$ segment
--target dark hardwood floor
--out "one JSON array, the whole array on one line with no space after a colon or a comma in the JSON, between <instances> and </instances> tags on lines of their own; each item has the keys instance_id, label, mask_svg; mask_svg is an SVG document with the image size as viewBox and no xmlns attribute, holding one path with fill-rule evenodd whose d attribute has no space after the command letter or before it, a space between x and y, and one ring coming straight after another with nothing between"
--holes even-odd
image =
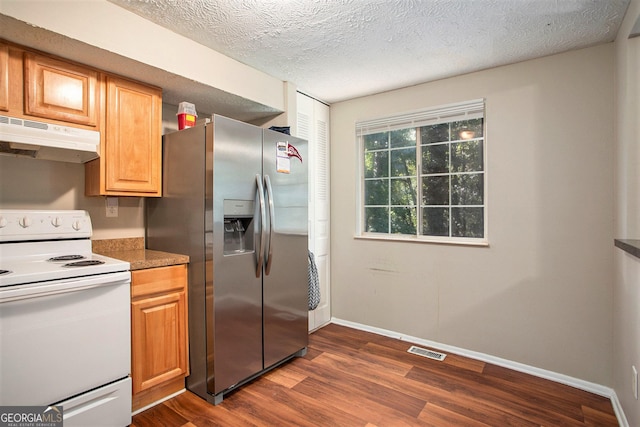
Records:
<instances>
[{"instance_id":1,"label":"dark hardwood floor","mask_svg":"<svg viewBox=\"0 0 640 427\"><path fill-rule=\"evenodd\" d=\"M197 427L218 426L459 426L619 426L609 399L550 381L497 366L451 354L442 362L407 353L409 343L337 325L331 324L310 335L309 350L305 357L295 359L226 396L221 405L213 406L188 391L134 416L132 425L136 427L155 426Z\"/></svg>"}]
</instances>

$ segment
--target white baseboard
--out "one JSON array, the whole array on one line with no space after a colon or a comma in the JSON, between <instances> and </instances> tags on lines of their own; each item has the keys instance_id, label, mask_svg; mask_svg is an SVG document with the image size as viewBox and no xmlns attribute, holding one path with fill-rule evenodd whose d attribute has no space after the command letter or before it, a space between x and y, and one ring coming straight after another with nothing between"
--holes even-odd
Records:
<instances>
[{"instance_id":1,"label":"white baseboard","mask_svg":"<svg viewBox=\"0 0 640 427\"><path fill-rule=\"evenodd\" d=\"M512 361L486 354L440 343L415 337L384 329L369 326L353 322L332 317L331 322L336 324L401 340L433 348L437 350L454 354L489 363L536 376L566 385L608 398L611 400L614 411L621 427L629 427L628 423L616 394L612 388L579 379L555 372Z\"/></svg>"},{"instance_id":2,"label":"white baseboard","mask_svg":"<svg viewBox=\"0 0 640 427\"><path fill-rule=\"evenodd\" d=\"M627 420L620 402L618 399L617 395L613 389L612 392L612 396L610 397L613 407L615 413L620 427L629 427L629 424Z\"/></svg>"}]
</instances>

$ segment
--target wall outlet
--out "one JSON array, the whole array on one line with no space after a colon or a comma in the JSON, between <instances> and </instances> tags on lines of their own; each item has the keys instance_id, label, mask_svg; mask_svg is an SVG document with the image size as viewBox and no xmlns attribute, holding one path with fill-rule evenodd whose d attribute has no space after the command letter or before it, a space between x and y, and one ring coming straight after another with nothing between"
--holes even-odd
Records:
<instances>
[{"instance_id":1,"label":"wall outlet","mask_svg":"<svg viewBox=\"0 0 640 427\"><path fill-rule=\"evenodd\" d=\"M118 217L118 198L116 197L106 197L106 217Z\"/></svg>"},{"instance_id":2,"label":"wall outlet","mask_svg":"<svg viewBox=\"0 0 640 427\"><path fill-rule=\"evenodd\" d=\"M638 374L637 370L635 366L632 366L632 388L635 399L638 400Z\"/></svg>"}]
</instances>

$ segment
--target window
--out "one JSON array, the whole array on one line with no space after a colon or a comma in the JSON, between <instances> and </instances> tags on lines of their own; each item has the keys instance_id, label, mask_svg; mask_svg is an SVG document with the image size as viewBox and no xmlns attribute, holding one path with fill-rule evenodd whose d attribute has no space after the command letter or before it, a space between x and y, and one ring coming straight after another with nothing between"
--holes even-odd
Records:
<instances>
[{"instance_id":1,"label":"window","mask_svg":"<svg viewBox=\"0 0 640 427\"><path fill-rule=\"evenodd\" d=\"M360 150L360 180L358 235L365 237L486 244L486 200L484 114L484 99L380 119L357 122L356 129Z\"/></svg>"}]
</instances>

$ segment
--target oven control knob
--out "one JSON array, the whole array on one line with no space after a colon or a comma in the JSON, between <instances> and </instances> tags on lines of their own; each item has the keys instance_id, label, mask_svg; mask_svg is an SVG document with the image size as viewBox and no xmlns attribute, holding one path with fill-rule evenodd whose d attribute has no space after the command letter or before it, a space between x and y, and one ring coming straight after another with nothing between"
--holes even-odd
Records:
<instances>
[{"instance_id":1,"label":"oven control knob","mask_svg":"<svg viewBox=\"0 0 640 427\"><path fill-rule=\"evenodd\" d=\"M62 219L59 217L54 217L51 221L52 226L56 227L56 228L61 226L62 224Z\"/></svg>"},{"instance_id":2,"label":"oven control knob","mask_svg":"<svg viewBox=\"0 0 640 427\"><path fill-rule=\"evenodd\" d=\"M24 228L27 228L32 225L32 219L26 216L25 216L19 219L19 225Z\"/></svg>"},{"instance_id":3,"label":"oven control knob","mask_svg":"<svg viewBox=\"0 0 640 427\"><path fill-rule=\"evenodd\" d=\"M79 221L74 221L72 224L72 228L77 231L78 231L82 228L82 224L81 221L77 220Z\"/></svg>"}]
</instances>

